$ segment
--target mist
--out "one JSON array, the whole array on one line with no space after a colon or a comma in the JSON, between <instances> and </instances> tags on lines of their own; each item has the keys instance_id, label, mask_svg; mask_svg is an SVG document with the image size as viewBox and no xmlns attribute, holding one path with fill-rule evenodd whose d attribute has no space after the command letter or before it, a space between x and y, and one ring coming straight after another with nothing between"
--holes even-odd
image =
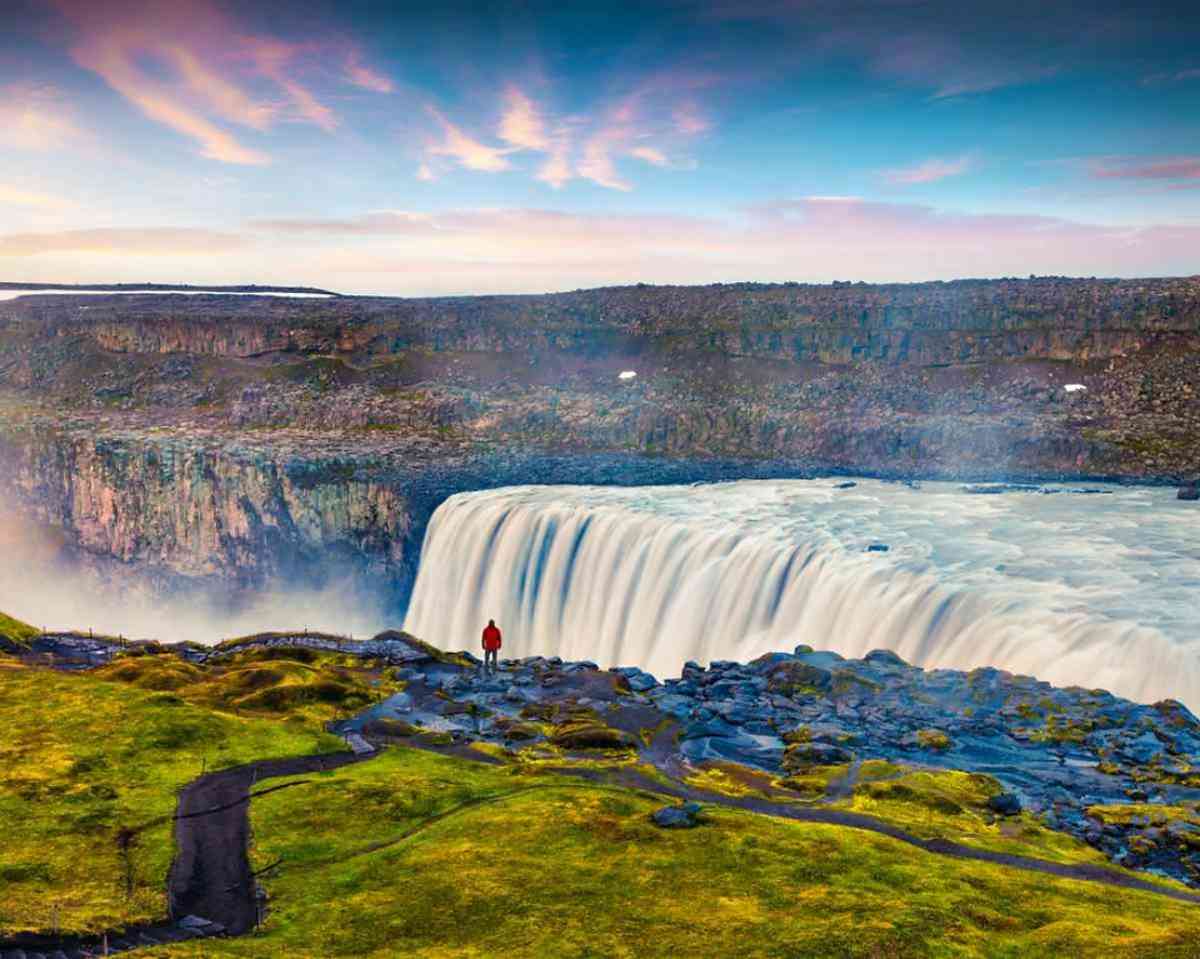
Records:
<instances>
[{"instance_id":1,"label":"mist","mask_svg":"<svg viewBox=\"0 0 1200 959\"><path fill-rule=\"evenodd\" d=\"M190 641L213 645L221 640L263 631L307 630L363 638L387 628L388 595L370 588L359 576L332 567L320 588L292 588L278 581L252 593L218 580L197 581L193 586L180 586L180 577L169 577L107 557L85 554L67 542L61 530L39 523L9 501L0 499L0 610L44 631L78 631L168 642Z\"/></svg>"}]
</instances>

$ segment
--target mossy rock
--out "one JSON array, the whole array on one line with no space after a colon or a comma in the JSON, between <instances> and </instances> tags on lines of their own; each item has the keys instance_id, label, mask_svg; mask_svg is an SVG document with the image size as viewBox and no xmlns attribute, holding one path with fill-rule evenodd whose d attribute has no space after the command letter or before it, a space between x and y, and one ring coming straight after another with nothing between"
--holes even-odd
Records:
<instances>
[{"instance_id":1,"label":"mossy rock","mask_svg":"<svg viewBox=\"0 0 1200 959\"><path fill-rule=\"evenodd\" d=\"M818 695L829 691L832 685L832 674L827 670L798 661L788 661L780 664L771 671L768 677L768 690L776 694L794 697Z\"/></svg>"},{"instance_id":2,"label":"mossy rock","mask_svg":"<svg viewBox=\"0 0 1200 959\"><path fill-rule=\"evenodd\" d=\"M938 751L946 751L953 747L953 740L943 731L935 729L920 729L915 734L915 741L920 748Z\"/></svg>"},{"instance_id":3,"label":"mossy rock","mask_svg":"<svg viewBox=\"0 0 1200 959\"><path fill-rule=\"evenodd\" d=\"M816 766L832 766L853 762L853 754L842 747L826 743L802 741L793 743L786 748L782 764L785 771L807 770Z\"/></svg>"},{"instance_id":4,"label":"mossy rock","mask_svg":"<svg viewBox=\"0 0 1200 959\"><path fill-rule=\"evenodd\" d=\"M384 738L407 738L418 734L422 731L417 727L405 721L389 718L378 718L364 724L363 731L367 736L378 736Z\"/></svg>"},{"instance_id":5,"label":"mossy rock","mask_svg":"<svg viewBox=\"0 0 1200 959\"><path fill-rule=\"evenodd\" d=\"M553 744L567 750L581 750L604 749L635 750L638 746L637 738L631 734L593 721L584 720L568 722L556 728L550 738Z\"/></svg>"}]
</instances>

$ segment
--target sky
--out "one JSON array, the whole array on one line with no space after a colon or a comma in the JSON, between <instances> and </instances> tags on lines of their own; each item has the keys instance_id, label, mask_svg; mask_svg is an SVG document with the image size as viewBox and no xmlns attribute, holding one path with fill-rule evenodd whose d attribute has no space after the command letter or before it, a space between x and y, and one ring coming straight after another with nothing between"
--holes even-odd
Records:
<instances>
[{"instance_id":1,"label":"sky","mask_svg":"<svg viewBox=\"0 0 1200 959\"><path fill-rule=\"evenodd\" d=\"M0 0L0 281L270 283L394 295L551 291L627 283L902 281L1038 274L1117 276L1200 274L1200 3L1098 0L731 0L646 2L397 3L380 0Z\"/></svg>"}]
</instances>

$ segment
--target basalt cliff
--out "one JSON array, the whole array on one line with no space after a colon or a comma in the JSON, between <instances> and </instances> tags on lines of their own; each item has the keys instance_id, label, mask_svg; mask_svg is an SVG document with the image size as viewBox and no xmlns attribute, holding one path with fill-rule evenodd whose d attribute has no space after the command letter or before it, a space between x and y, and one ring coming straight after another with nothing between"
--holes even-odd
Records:
<instances>
[{"instance_id":1,"label":"basalt cliff","mask_svg":"<svg viewBox=\"0 0 1200 959\"><path fill-rule=\"evenodd\" d=\"M981 480L1084 477L1179 483L1200 477L1200 277L1144 280L1030 279L878 286L859 284L616 288L547 295L411 299L344 297L309 300L198 295L32 296L0 303L0 494L25 521L50 532L82 565L119 575L131 572L161 591L204 585L237 594L276 579L318 583L337 568L386 595L398 610L406 601L426 520L445 496L464 489L532 482L640 483L839 472Z\"/></svg>"}]
</instances>

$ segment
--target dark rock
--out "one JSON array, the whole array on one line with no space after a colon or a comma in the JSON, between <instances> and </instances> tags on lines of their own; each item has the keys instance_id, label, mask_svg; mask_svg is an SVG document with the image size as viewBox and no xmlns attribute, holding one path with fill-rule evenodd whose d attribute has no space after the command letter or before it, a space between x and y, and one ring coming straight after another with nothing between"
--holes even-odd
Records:
<instances>
[{"instance_id":1,"label":"dark rock","mask_svg":"<svg viewBox=\"0 0 1200 959\"><path fill-rule=\"evenodd\" d=\"M667 806L655 811L651 816L652 821L661 828L693 828L699 825L699 816L702 810L700 804L693 802L687 802L680 806Z\"/></svg>"},{"instance_id":2,"label":"dark rock","mask_svg":"<svg viewBox=\"0 0 1200 959\"><path fill-rule=\"evenodd\" d=\"M888 552L890 548L888 544L880 543L871 543L866 548L866 552L873 553L877 552L880 553Z\"/></svg>"},{"instance_id":3,"label":"dark rock","mask_svg":"<svg viewBox=\"0 0 1200 959\"><path fill-rule=\"evenodd\" d=\"M832 685L832 675L828 670L802 662L793 660L779 664L769 673L767 689L771 692L791 696L801 696L816 691L826 692Z\"/></svg>"},{"instance_id":4,"label":"dark rock","mask_svg":"<svg viewBox=\"0 0 1200 959\"><path fill-rule=\"evenodd\" d=\"M1184 501L1200 501L1200 485L1184 485L1178 490L1177 499Z\"/></svg>"},{"instance_id":5,"label":"dark rock","mask_svg":"<svg viewBox=\"0 0 1200 959\"><path fill-rule=\"evenodd\" d=\"M1009 792L1004 792L991 796L988 800L988 808L1001 816L1011 816L1019 814L1022 809L1021 801L1016 794Z\"/></svg>"}]
</instances>

